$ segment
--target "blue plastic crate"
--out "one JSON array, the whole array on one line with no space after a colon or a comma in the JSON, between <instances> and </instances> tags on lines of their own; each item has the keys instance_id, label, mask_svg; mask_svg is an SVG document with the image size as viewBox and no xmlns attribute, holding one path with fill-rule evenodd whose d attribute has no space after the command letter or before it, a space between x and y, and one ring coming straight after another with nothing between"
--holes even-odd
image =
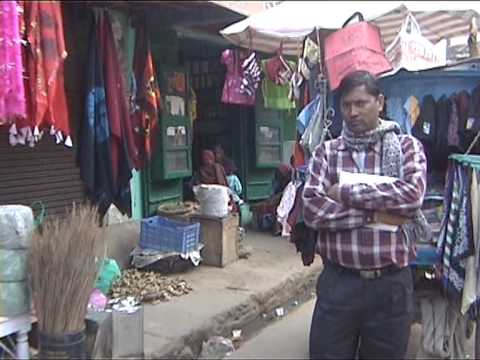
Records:
<instances>
[{"instance_id":1,"label":"blue plastic crate","mask_svg":"<svg viewBox=\"0 0 480 360\"><path fill-rule=\"evenodd\" d=\"M141 248L155 250L165 252L174 252L185 253L197 250L198 248L200 232L200 223L187 224L175 221L159 216L154 216L142 220L141 224L140 239L139 244Z\"/></svg>"}]
</instances>

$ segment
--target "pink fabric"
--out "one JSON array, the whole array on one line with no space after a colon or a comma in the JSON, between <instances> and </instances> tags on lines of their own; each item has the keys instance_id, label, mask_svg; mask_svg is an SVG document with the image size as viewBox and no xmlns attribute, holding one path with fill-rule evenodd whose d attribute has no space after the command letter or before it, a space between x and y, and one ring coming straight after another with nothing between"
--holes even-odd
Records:
<instances>
[{"instance_id":1,"label":"pink fabric","mask_svg":"<svg viewBox=\"0 0 480 360\"><path fill-rule=\"evenodd\" d=\"M221 63L225 65L227 69L225 77L225 81L223 89L222 100L223 103L232 104L254 106L255 104L255 94L251 95L243 94L240 92L240 88L242 81L242 71L241 66L243 59L241 59L238 50L227 49L223 51L221 58Z\"/></svg>"},{"instance_id":2,"label":"pink fabric","mask_svg":"<svg viewBox=\"0 0 480 360\"><path fill-rule=\"evenodd\" d=\"M25 92L22 74L24 69L22 61L19 22L19 13L16 1L1 1L0 4L0 97L0 123L10 122L19 117L26 118L26 107Z\"/></svg>"}]
</instances>

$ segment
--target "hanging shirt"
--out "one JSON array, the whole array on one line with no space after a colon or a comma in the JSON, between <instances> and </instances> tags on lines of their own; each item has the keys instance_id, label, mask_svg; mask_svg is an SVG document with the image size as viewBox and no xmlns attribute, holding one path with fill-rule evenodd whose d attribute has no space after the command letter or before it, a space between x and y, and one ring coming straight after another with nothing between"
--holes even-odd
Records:
<instances>
[{"instance_id":1,"label":"hanging shirt","mask_svg":"<svg viewBox=\"0 0 480 360\"><path fill-rule=\"evenodd\" d=\"M420 105L418 100L415 96L411 95L406 101L404 105L404 109L406 113L407 117L407 123L409 127L411 133L411 129L415 124L420 114Z\"/></svg>"},{"instance_id":2,"label":"hanging shirt","mask_svg":"<svg viewBox=\"0 0 480 360\"><path fill-rule=\"evenodd\" d=\"M400 97L391 97L387 99L387 117L392 120L399 124L402 130L402 133L407 134L411 134L411 127L409 123L407 123L408 119L407 118L407 114L404 108L404 104Z\"/></svg>"},{"instance_id":3,"label":"hanging shirt","mask_svg":"<svg viewBox=\"0 0 480 360\"><path fill-rule=\"evenodd\" d=\"M449 123L447 139L448 139L448 145L459 148L460 147L459 126L459 119L456 101L456 95L454 94L449 97L449 108L448 112L449 116Z\"/></svg>"},{"instance_id":4,"label":"hanging shirt","mask_svg":"<svg viewBox=\"0 0 480 360\"><path fill-rule=\"evenodd\" d=\"M228 49L223 51L220 62L225 65L227 69L225 76L225 79L222 96L222 102L228 104L232 104L254 106L255 104L255 93L251 94L243 93L241 89L243 74L242 64L244 59L241 58L238 50Z\"/></svg>"},{"instance_id":5,"label":"hanging shirt","mask_svg":"<svg viewBox=\"0 0 480 360\"><path fill-rule=\"evenodd\" d=\"M277 85L266 76L265 76L262 82L262 90L265 108L270 109L282 110L293 109L295 108L295 101L290 101L288 96L290 91L289 84L283 85ZM263 73L266 73L266 65L269 60L262 60L261 65ZM291 68L295 68L295 63L290 61L288 63Z\"/></svg>"}]
</instances>

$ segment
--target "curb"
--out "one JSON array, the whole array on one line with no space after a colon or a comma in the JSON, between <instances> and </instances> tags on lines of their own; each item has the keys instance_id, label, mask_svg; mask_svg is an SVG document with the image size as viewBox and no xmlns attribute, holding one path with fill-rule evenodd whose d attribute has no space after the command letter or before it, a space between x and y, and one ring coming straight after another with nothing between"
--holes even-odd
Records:
<instances>
[{"instance_id":1,"label":"curb","mask_svg":"<svg viewBox=\"0 0 480 360\"><path fill-rule=\"evenodd\" d=\"M291 275L285 280L266 291L259 293L253 294L245 301L235 305L223 312L218 314L199 328L193 329L186 335L179 338L161 350L156 352L144 355L144 359L196 359L199 355L201 351L202 343L213 336L223 336L229 338L233 329L242 329L247 328L259 320L262 314L271 312L276 308L310 293L315 291L316 280L322 268L322 265L316 266L313 265L300 272L295 273Z\"/></svg>"}]
</instances>

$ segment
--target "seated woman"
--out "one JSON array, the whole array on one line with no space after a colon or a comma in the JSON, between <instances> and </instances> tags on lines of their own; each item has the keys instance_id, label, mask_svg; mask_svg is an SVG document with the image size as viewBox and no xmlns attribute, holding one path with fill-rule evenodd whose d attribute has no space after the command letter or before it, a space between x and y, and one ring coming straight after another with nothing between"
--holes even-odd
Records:
<instances>
[{"instance_id":1,"label":"seated woman","mask_svg":"<svg viewBox=\"0 0 480 360\"><path fill-rule=\"evenodd\" d=\"M223 166L215 161L215 157L214 153L210 150L203 150L201 158L201 165L199 170L198 179L198 183L205 184L216 184L226 186L228 187L228 183L226 175Z\"/></svg>"}]
</instances>

